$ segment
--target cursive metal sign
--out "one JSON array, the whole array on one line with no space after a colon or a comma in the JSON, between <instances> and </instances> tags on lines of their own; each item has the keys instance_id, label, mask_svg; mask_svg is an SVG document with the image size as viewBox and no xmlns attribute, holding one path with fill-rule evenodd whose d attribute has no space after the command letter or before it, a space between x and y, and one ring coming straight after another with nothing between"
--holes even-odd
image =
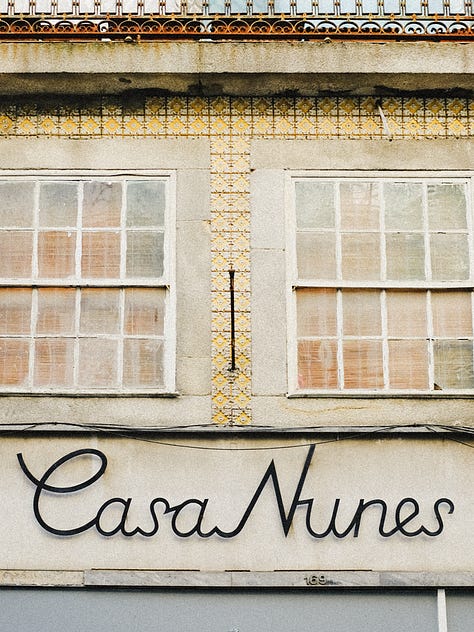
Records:
<instances>
[{"instance_id":1,"label":"cursive metal sign","mask_svg":"<svg viewBox=\"0 0 474 632\"><path fill-rule=\"evenodd\" d=\"M107 457L103 452L90 448L73 451L58 459L38 478L33 475L20 452L17 456L21 469L34 486L33 509L36 520L44 530L57 536L74 536L94 528L102 536L109 537L119 534L128 537L138 536L151 537L156 535L161 527L160 521L164 515L169 519L172 532L181 539L195 536L202 538L218 537L228 539L237 537L245 527L267 485L272 485L281 526L285 537L289 534L296 512L300 507L305 513L305 529L312 538L321 539L330 536L341 539L351 536L356 539L361 531L364 513L371 507L377 507L380 511L378 533L383 538L389 538L397 534L409 538L420 536L437 537L444 531L444 514L452 514L454 510L454 501L444 497L437 499L432 505L432 515L435 527L429 528L420 520L420 503L414 497L404 497L390 510L388 502L380 498L359 500L350 520L342 527L340 514L341 498L334 499L331 517L325 529L317 531L314 526L315 498L301 498L304 485L316 446L310 445L290 506L286 509L283 500L275 462L271 461L235 528L229 531L215 525L206 530L203 525L210 498L189 498L177 504L162 496L153 498L149 504L149 512L153 527L148 530L139 526L129 527L128 515L133 502L132 498L113 497L104 502L88 521L69 529L60 529L47 521L41 511L41 498L45 492L55 495L71 494L88 488L99 481L107 469ZM92 476L74 485L60 486L51 484L49 479L68 462L83 456L88 456L98 459L98 468ZM180 519L185 509L190 507L197 509L197 517L193 525L185 529L180 524ZM110 506L120 510L120 517L112 528L106 528L104 515Z\"/></svg>"}]
</instances>

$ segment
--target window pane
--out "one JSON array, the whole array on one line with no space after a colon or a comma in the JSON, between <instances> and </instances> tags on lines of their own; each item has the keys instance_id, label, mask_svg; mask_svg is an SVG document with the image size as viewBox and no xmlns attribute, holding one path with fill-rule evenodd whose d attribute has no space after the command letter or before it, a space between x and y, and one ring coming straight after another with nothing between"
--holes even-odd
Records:
<instances>
[{"instance_id":1,"label":"window pane","mask_svg":"<svg viewBox=\"0 0 474 632\"><path fill-rule=\"evenodd\" d=\"M71 339L37 339L35 342L35 361L34 384L41 387L72 386L73 382L74 352L74 341Z\"/></svg>"},{"instance_id":2,"label":"window pane","mask_svg":"<svg viewBox=\"0 0 474 632\"><path fill-rule=\"evenodd\" d=\"M128 183L127 192L127 226L164 226L165 199L165 182L161 181L133 181Z\"/></svg>"},{"instance_id":3,"label":"window pane","mask_svg":"<svg viewBox=\"0 0 474 632\"><path fill-rule=\"evenodd\" d=\"M380 291L359 291L345 290L342 292L343 312L343 332L345 336L372 336L381 335L381 322Z\"/></svg>"},{"instance_id":4,"label":"window pane","mask_svg":"<svg viewBox=\"0 0 474 632\"><path fill-rule=\"evenodd\" d=\"M350 280L376 280L380 279L380 255L379 234L342 234L342 273L343 279Z\"/></svg>"},{"instance_id":5,"label":"window pane","mask_svg":"<svg viewBox=\"0 0 474 632\"><path fill-rule=\"evenodd\" d=\"M75 227L77 220L77 184L64 182L56 182L52 183L42 183L40 186L39 211L39 225L42 227Z\"/></svg>"},{"instance_id":6,"label":"window pane","mask_svg":"<svg viewBox=\"0 0 474 632\"><path fill-rule=\"evenodd\" d=\"M447 292L432 291L431 301L433 318L433 331L435 336L440 337L457 337L472 336L472 321L471 292L464 291L445 291Z\"/></svg>"},{"instance_id":7,"label":"window pane","mask_svg":"<svg viewBox=\"0 0 474 632\"><path fill-rule=\"evenodd\" d=\"M379 229L380 197L380 187L378 183L362 182L354 182L350 183L340 183L341 222L342 229L354 230L375 229Z\"/></svg>"},{"instance_id":8,"label":"window pane","mask_svg":"<svg viewBox=\"0 0 474 632\"><path fill-rule=\"evenodd\" d=\"M429 230L460 229L466 228L466 206L465 185L461 184L447 183L428 185L428 198Z\"/></svg>"},{"instance_id":9,"label":"window pane","mask_svg":"<svg viewBox=\"0 0 474 632\"><path fill-rule=\"evenodd\" d=\"M164 331L165 289L150 289L132 288L125 290L125 322L124 329L126 334L139 335L151 334L152 335L162 335Z\"/></svg>"},{"instance_id":10,"label":"window pane","mask_svg":"<svg viewBox=\"0 0 474 632\"><path fill-rule=\"evenodd\" d=\"M29 334L31 323L31 302L32 292L30 288L24 289L17 289L5 288L0 290L0 334Z\"/></svg>"},{"instance_id":11,"label":"window pane","mask_svg":"<svg viewBox=\"0 0 474 632\"><path fill-rule=\"evenodd\" d=\"M427 337L427 324L426 291L397 291L386 291L387 321L388 337Z\"/></svg>"},{"instance_id":12,"label":"window pane","mask_svg":"<svg viewBox=\"0 0 474 632\"><path fill-rule=\"evenodd\" d=\"M328 389L335 389L338 387L337 364L337 341L333 340L300 340L298 344L298 388L305 389L315 388Z\"/></svg>"},{"instance_id":13,"label":"window pane","mask_svg":"<svg viewBox=\"0 0 474 632\"><path fill-rule=\"evenodd\" d=\"M434 348L435 389L441 390L448 389L462 389L474 387L473 356L473 346L472 341L465 341L454 340L450 341L434 341Z\"/></svg>"},{"instance_id":14,"label":"window pane","mask_svg":"<svg viewBox=\"0 0 474 632\"><path fill-rule=\"evenodd\" d=\"M298 289L296 294L297 304L297 336L335 336L337 332L336 327L336 290L328 289L311 289Z\"/></svg>"},{"instance_id":15,"label":"window pane","mask_svg":"<svg viewBox=\"0 0 474 632\"><path fill-rule=\"evenodd\" d=\"M40 232L38 236L38 269L40 278L62 278L75 276L75 259L76 233L61 231L49 231L47 232Z\"/></svg>"},{"instance_id":16,"label":"window pane","mask_svg":"<svg viewBox=\"0 0 474 632\"><path fill-rule=\"evenodd\" d=\"M83 213L82 222L83 227L120 227L121 219L122 189L121 183L117 182L107 182L98 181L94 182L86 182L84 185Z\"/></svg>"},{"instance_id":17,"label":"window pane","mask_svg":"<svg viewBox=\"0 0 474 632\"><path fill-rule=\"evenodd\" d=\"M80 387L95 388L115 387L117 383L117 341L104 339L90 338L79 339L79 371L78 382Z\"/></svg>"},{"instance_id":18,"label":"window pane","mask_svg":"<svg viewBox=\"0 0 474 632\"><path fill-rule=\"evenodd\" d=\"M17 181L12 182L0 182L0 226L5 227L27 227L32 226L33 222L34 194L34 182L21 182L21 187Z\"/></svg>"},{"instance_id":19,"label":"window pane","mask_svg":"<svg viewBox=\"0 0 474 632\"><path fill-rule=\"evenodd\" d=\"M335 220L334 183L313 181L307 180L305 181L297 181L295 184L297 228L334 228Z\"/></svg>"},{"instance_id":20,"label":"window pane","mask_svg":"<svg viewBox=\"0 0 474 632\"><path fill-rule=\"evenodd\" d=\"M162 387L164 383L163 368L163 344L161 340L126 339L124 342L124 374L123 378L124 386L129 387Z\"/></svg>"},{"instance_id":21,"label":"window pane","mask_svg":"<svg viewBox=\"0 0 474 632\"><path fill-rule=\"evenodd\" d=\"M397 389L421 389L426 390L429 388L428 375L428 346L426 340L398 340L396 341L389 341L389 370L390 388Z\"/></svg>"},{"instance_id":22,"label":"window pane","mask_svg":"<svg viewBox=\"0 0 474 632\"><path fill-rule=\"evenodd\" d=\"M4 338L6 339L0 339L0 386L21 386L26 385L28 380L29 360L29 342L26 340Z\"/></svg>"},{"instance_id":23,"label":"window pane","mask_svg":"<svg viewBox=\"0 0 474 632\"><path fill-rule=\"evenodd\" d=\"M330 279L336 279L335 237L333 234L319 233L298 233L296 239L298 274L299 278Z\"/></svg>"},{"instance_id":24,"label":"window pane","mask_svg":"<svg viewBox=\"0 0 474 632\"><path fill-rule=\"evenodd\" d=\"M50 334L65 335L74 333L75 307L75 299L76 291L71 288L40 288L38 291L38 308L36 330L38 334Z\"/></svg>"},{"instance_id":25,"label":"window pane","mask_svg":"<svg viewBox=\"0 0 474 632\"><path fill-rule=\"evenodd\" d=\"M386 241L387 271L387 278L393 280L423 280L425 277L425 262L424 239L422 235L405 233L399 233L395 234L386 234Z\"/></svg>"},{"instance_id":26,"label":"window pane","mask_svg":"<svg viewBox=\"0 0 474 632\"><path fill-rule=\"evenodd\" d=\"M344 370L344 387L348 389L366 389L383 388L384 384L383 377L382 344L380 341L363 340L346 340L343 344Z\"/></svg>"},{"instance_id":27,"label":"window pane","mask_svg":"<svg viewBox=\"0 0 474 632\"><path fill-rule=\"evenodd\" d=\"M423 204L422 185L419 183L396 182L383 184L384 190L385 214L385 227L389 230L419 230L423 228Z\"/></svg>"},{"instance_id":28,"label":"window pane","mask_svg":"<svg viewBox=\"0 0 474 632\"><path fill-rule=\"evenodd\" d=\"M100 232L94 233L84 232L82 238L82 275L86 278L118 278L120 275L120 234L116 232Z\"/></svg>"},{"instance_id":29,"label":"window pane","mask_svg":"<svg viewBox=\"0 0 474 632\"><path fill-rule=\"evenodd\" d=\"M80 334L112 334L119 333L120 321L119 301L120 295L120 290L112 289L90 288L81 290Z\"/></svg>"},{"instance_id":30,"label":"window pane","mask_svg":"<svg viewBox=\"0 0 474 632\"><path fill-rule=\"evenodd\" d=\"M133 232L127 231L127 252L126 263L127 277L161 277L163 273L164 239L164 234L160 232Z\"/></svg>"},{"instance_id":31,"label":"window pane","mask_svg":"<svg viewBox=\"0 0 474 632\"><path fill-rule=\"evenodd\" d=\"M467 235L461 234L433 234L430 239L431 247L431 254L432 276L434 280L464 280L469 278L469 257Z\"/></svg>"},{"instance_id":32,"label":"window pane","mask_svg":"<svg viewBox=\"0 0 474 632\"><path fill-rule=\"evenodd\" d=\"M28 278L32 276L32 264L33 236L31 232L27 231L0 231L0 276L4 278L14 278L19 279L24 278Z\"/></svg>"}]
</instances>

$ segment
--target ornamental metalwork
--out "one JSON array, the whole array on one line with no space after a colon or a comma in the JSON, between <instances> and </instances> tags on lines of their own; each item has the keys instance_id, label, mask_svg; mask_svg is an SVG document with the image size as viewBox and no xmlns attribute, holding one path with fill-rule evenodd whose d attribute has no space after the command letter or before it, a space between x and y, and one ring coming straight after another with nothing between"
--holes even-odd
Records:
<instances>
[{"instance_id":1,"label":"ornamental metalwork","mask_svg":"<svg viewBox=\"0 0 474 632\"><path fill-rule=\"evenodd\" d=\"M53 40L128 39L246 39L360 39L399 40L407 39L468 40L474 36L474 13L472 0L178 0L0 0L0 39Z\"/></svg>"}]
</instances>

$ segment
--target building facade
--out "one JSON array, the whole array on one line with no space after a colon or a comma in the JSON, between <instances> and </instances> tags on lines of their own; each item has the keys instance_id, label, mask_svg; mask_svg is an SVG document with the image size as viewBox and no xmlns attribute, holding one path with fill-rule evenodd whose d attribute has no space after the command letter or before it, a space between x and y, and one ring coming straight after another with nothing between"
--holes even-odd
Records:
<instances>
[{"instance_id":1,"label":"building facade","mask_svg":"<svg viewBox=\"0 0 474 632\"><path fill-rule=\"evenodd\" d=\"M98 8L54 9L48 22L10 4L3 10L0 122L0 419L2 430L2 623L24 630L95 629L186 630L428 630L468 632L473 622L472 396L474 392L473 315L474 63L470 7L452 7L442 16L419 15L422 31L411 34L405 4L396 30L393 15L377 33L360 19L351 38L341 9L329 26L300 17L308 9L293 7L284 20L273 5L237 18L232 7L184 10L138 8L137 15L98 19Z\"/></svg>"}]
</instances>

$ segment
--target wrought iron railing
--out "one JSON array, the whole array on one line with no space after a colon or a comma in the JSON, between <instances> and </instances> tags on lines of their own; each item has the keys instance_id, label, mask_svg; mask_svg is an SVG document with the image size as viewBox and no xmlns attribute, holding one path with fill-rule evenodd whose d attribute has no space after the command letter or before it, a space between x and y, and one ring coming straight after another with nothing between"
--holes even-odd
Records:
<instances>
[{"instance_id":1,"label":"wrought iron railing","mask_svg":"<svg viewBox=\"0 0 474 632\"><path fill-rule=\"evenodd\" d=\"M474 37L474 21L473 0L0 0L0 39L126 39L186 38L209 39L241 38L254 39L311 39L327 37L345 39L404 39L467 40Z\"/></svg>"}]
</instances>

